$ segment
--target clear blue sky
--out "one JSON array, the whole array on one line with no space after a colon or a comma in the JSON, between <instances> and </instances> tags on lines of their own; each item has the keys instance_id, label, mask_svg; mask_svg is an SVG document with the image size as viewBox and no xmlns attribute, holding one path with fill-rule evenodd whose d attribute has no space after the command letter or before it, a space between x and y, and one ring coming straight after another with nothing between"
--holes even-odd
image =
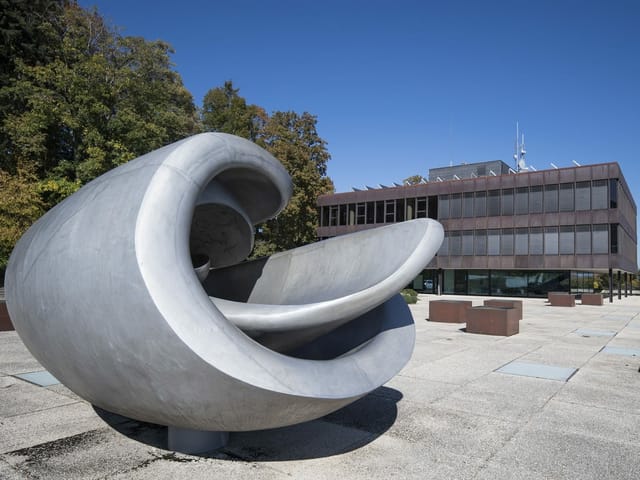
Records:
<instances>
[{"instance_id":1,"label":"clear blue sky","mask_svg":"<svg viewBox=\"0 0 640 480\"><path fill-rule=\"evenodd\" d=\"M640 133L640 1L516 0L495 1L329 0L245 0L223 1L201 0L166 1L156 0L80 0L84 7L93 5L124 34L168 41L175 48L174 63L198 106L207 90L231 79L244 98L268 110L308 111L318 117L318 132L327 142L332 157L328 171L339 192L366 185L388 184L418 173L426 176L429 167L497 159L512 163L516 120L527 135L528 163L540 170L554 165L569 166L574 159L583 164L619 161L636 201L640 203L640 169L637 150Z\"/></svg>"}]
</instances>

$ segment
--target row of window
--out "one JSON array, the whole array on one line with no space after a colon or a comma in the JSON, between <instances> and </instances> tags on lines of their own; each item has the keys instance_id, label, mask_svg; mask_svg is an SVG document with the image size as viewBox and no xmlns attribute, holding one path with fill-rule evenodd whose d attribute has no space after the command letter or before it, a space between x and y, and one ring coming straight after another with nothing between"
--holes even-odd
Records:
<instances>
[{"instance_id":1,"label":"row of window","mask_svg":"<svg viewBox=\"0 0 640 480\"><path fill-rule=\"evenodd\" d=\"M571 271L534 271L512 270L444 270L442 278L442 292L446 294L539 297L546 296L549 291L567 291L575 294L593 292L595 275L591 272ZM436 293L438 289L438 277L435 270L424 270L414 281L411 288L429 293Z\"/></svg>"},{"instance_id":2,"label":"row of window","mask_svg":"<svg viewBox=\"0 0 640 480\"><path fill-rule=\"evenodd\" d=\"M609 179L570 183L555 184L461 193L436 196L384 200L325 206L319 208L320 227L392 223L419 218L444 219L507 215L515 215L552 212L564 212L613 208L617 208L617 179Z\"/></svg>"},{"instance_id":3,"label":"row of window","mask_svg":"<svg viewBox=\"0 0 640 480\"><path fill-rule=\"evenodd\" d=\"M482 255L545 255L601 254L618 253L618 224L595 224L593 225L578 225L519 228L491 229L456 231L446 232L442 246L438 252L439 256Z\"/></svg>"},{"instance_id":4,"label":"row of window","mask_svg":"<svg viewBox=\"0 0 640 480\"><path fill-rule=\"evenodd\" d=\"M558 184L554 184L483 191L459 193L439 196L438 205L438 219L490 216L579 211L583 210L617 208L617 179L610 179Z\"/></svg>"},{"instance_id":5,"label":"row of window","mask_svg":"<svg viewBox=\"0 0 640 480\"><path fill-rule=\"evenodd\" d=\"M425 197L376 201L326 206L320 208L320 226L379 224L400 222L417 218L436 218L437 210L437 196Z\"/></svg>"}]
</instances>

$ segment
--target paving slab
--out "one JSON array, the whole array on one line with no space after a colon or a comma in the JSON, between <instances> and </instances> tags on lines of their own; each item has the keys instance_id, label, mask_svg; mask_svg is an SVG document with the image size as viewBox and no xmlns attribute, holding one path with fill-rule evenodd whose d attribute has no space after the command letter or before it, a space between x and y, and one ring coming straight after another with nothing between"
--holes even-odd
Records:
<instances>
[{"instance_id":1,"label":"paving slab","mask_svg":"<svg viewBox=\"0 0 640 480\"><path fill-rule=\"evenodd\" d=\"M581 367L603 348L599 345L570 344L562 343L554 343L542 346L534 351L526 354L517 359L522 362L550 365L550 366L559 365L576 369Z\"/></svg>"},{"instance_id":2,"label":"paving slab","mask_svg":"<svg viewBox=\"0 0 640 480\"><path fill-rule=\"evenodd\" d=\"M88 431L49 442L13 451L4 455L4 459L15 469L24 472L28 472L30 478L46 480L81 479L96 479L128 471L154 461L170 453L131 439L108 427L103 427L99 429Z\"/></svg>"},{"instance_id":3,"label":"paving slab","mask_svg":"<svg viewBox=\"0 0 640 480\"><path fill-rule=\"evenodd\" d=\"M520 424L528 422L533 415L537 414L558 391L562 388L563 384L556 381L492 373L465 385L431 404L435 407L460 411L477 415L489 416L502 420Z\"/></svg>"},{"instance_id":4,"label":"paving slab","mask_svg":"<svg viewBox=\"0 0 640 480\"><path fill-rule=\"evenodd\" d=\"M531 428L524 428L491 460L508 468L514 467L520 471L537 472L537 478L546 478L560 480L600 480L604 479L633 480L640 478L640 459L637 446L592 437L588 435Z\"/></svg>"},{"instance_id":5,"label":"paving slab","mask_svg":"<svg viewBox=\"0 0 640 480\"><path fill-rule=\"evenodd\" d=\"M0 377L0 418L5 418L74 403L78 401L66 396L62 395L10 376Z\"/></svg>"},{"instance_id":6,"label":"paving slab","mask_svg":"<svg viewBox=\"0 0 640 480\"><path fill-rule=\"evenodd\" d=\"M16 332L1 332L0 337L0 375L11 375L21 373L31 372L44 369L41 364L33 357L20 340Z\"/></svg>"},{"instance_id":7,"label":"paving slab","mask_svg":"<svg viewBox=\"0 0 640 480\"><path fill-rule=\"evenodd\" d=\"M83 402L78 402L2 419L2 436L0 436L0 454L68 437L99 428L104 427L104 423L96 414L91 406Z\"/></svg>"},{"instance_id":8,"label":"paving slab","mask_svg":"<svg viewBox=\"0 0 640 480\"><path fill-rule=\"evenodd\" d=\"M568 403L555 398L550 400L543 410L539 411L529 425L530 429L551 430L559 432L568 432L621 443L640 446L640 412L621 415L619 411L608 408L596 407L574 403Z\"/></svg>"}]
</instances>

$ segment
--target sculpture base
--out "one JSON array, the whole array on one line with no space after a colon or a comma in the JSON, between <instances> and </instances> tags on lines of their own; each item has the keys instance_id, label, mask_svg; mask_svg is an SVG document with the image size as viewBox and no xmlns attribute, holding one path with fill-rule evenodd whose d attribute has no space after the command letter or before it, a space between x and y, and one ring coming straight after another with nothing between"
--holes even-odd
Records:
<instances>
[{"instance_id":1,"label":"sculpture base","mask_svg":"<svg viewBox=\"0 0 640 480\"><path fill-rule=\"evenodd\" d=\"M219 449L223 447L227 444L229 435L228 432L212 431L205 431L168 426L168 449L177 452L189 454L195 454L207 452Z\"/></svg>"}]
</instances>

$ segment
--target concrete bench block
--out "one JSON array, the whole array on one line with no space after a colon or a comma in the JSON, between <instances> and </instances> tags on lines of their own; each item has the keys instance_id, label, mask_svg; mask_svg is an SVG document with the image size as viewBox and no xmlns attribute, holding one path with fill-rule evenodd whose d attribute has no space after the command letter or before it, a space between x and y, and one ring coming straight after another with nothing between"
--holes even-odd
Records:
<instances>
[{"instance_id":1,"label":"concrete bench block","mask_svg":"<svg viewBox=\"0 0 640 480\"><path fill-rule=\"evenodd\" d=\"M520 300L514 300L492 299L488 299L484 301L484 305L487 306L505 308L513 308L517 310L518 314L519 320L522 320L523 316L523 302Z\"/></svg>"},{"instance_id":2,"label":"concrete bench block","mask_svg":"<svg viewBox=\"0 0 640 480\"><path fill-rule=\"evenodd\" d=\"M548 292L548 298L551 306L575 307L575 295L564 292Z\"/></svg>"},{"instance_id":3,"label":"concrete bench block","mask_svg":"<svg viewBox=\"0 0 640 480\"><path fill-rule=\"evenodd\" d=\"M602 306L604 303L603 295L600 293L581 293L581 300L583 305L595 305Z\"/></svg>"},{"instance_id":4,"label":"concrete bench block","mask_svg":"<svg viewBox=\"0 0 640 480\"><path fill-rule=\"evenodd\" d=\"M467 321L466 313L472 306L472 301L456 300L433 300L429 302L429 321L452 323L463 323Z\"/></svg>"},{"instance_id":5,"label":"concrete bench block","mask_svg":"<svg viewBox=\"0 0 640 480\"><path fill-rule=\"evenodd\" d=\"M466 331L469 333L474 333L501 336L511 336L519 332L519 311L515 308L505 308L489 306L479 306L470 308L467 312L467 318Z\"/></svg>"}]
</instances>

